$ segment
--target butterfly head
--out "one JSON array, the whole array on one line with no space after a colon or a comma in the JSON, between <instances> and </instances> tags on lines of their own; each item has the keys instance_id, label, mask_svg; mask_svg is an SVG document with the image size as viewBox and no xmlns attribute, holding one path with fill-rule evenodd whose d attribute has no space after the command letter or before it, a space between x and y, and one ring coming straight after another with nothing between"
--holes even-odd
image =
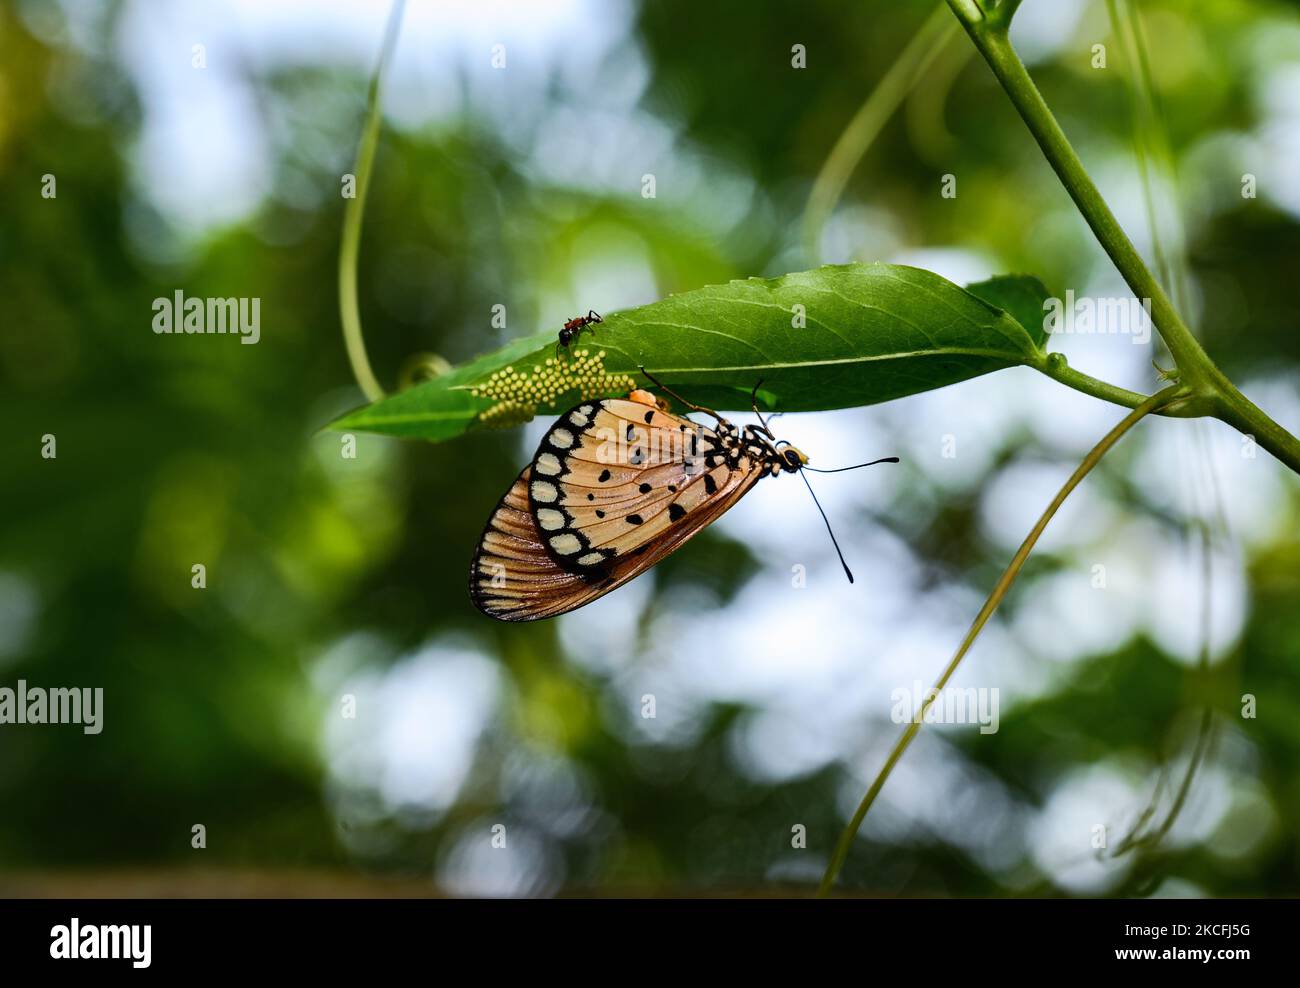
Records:
<instances>
[{"instance_id":1,"label":"butterfly head","mask_svg":"<svg viewBox=\"0 0 1300 988\"><path fill-rule=\"evenodd\" d=\"M778 453L781 469L787 472L796 472L809 462L809 458L800 450L792 445L785 444Z\"/></svg>"}]
</instances>

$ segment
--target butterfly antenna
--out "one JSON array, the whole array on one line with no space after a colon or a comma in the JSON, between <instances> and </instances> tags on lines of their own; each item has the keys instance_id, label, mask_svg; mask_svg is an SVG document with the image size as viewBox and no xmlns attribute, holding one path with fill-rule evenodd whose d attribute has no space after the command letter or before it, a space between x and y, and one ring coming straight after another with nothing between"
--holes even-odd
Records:
<instances>
[{"instance_id":1,"label":"butterfly antenna","mask_svg":"<svg viewBox=\"0 0 1300 988\"><path fill-rule=\"evenodd\" d=\"M873 465L884 463L896 463L900 462L899 457L893 456L855 465L832 469L819 469L804 465L801 469L805 471L809 470L820 473L827 474L849 471Z\"/></svg>"},{"instance_id":2,"label":"butterfly antenna","mask_svg":"<svg viewBox=\"0 0 1300 988\"><path fill-rule=\"evenodd\" d=\"M841 564L850 583L854 583L854 577L845 560L829 521L808 480L801 469L798 473L806 486L823 520L829 535L839 557Z\"/></svg>"}]
</instances>

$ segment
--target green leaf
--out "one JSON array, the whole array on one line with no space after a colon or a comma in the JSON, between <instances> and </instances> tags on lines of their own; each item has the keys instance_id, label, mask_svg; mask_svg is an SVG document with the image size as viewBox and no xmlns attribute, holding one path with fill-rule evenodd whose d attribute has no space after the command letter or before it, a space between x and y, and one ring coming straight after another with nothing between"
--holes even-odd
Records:
<instances>
[{"instance_id":1,"label":"green leaf","mask_svg":"<svg viewBox=\"0 0 1300 988\"><path fill-rule=\"evenodd\" d=\"M586 330L556 359L556 331L515 341L439 378L352 412L331 424L338 430L361 430L438 441L481 426L516 424L538 414L557 414L583 398L623 394L635 386L655 387L637 368L641 367L693 402L722 410L750 408L750 393L760 381L759 404L770 411L814 411L872 404L945 386L1006 367L1042 361L1041 315L1031 331L1002 309L1028 313L1037 279L994 279L968 291L928 271L899 265L874 264L823 267L768 280L750 279L683 293L634 309L606 315L602 323Z\"/></svg>"},{"instance_id":2,"label":"green leaf","mask_svg":"<svg viewBox=\"0 0 1300 988\"><path fill-rule=\"evenodd\" d=\"M1045 315L1044 302L1050 297L1047 289L1039 279L1031 275L1003 275L965 286L968 292L1003 310L1018 322L1030 335L1039 349L1045 349L1048 335L1045 326Z\"/></svg>"}]
</instances>

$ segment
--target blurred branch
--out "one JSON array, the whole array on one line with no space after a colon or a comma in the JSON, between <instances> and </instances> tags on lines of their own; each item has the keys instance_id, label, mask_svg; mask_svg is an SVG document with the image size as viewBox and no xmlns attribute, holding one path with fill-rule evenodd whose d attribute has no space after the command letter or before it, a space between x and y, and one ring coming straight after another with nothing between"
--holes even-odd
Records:
<instances>
[{"instance_id":1,"label":"blurred branch","mask_svg":"<svg viewBox=\"0 0 1300 988\"><path fill-rule=\"evenodd\" d=\"M449 362L439 354L430 352L415 353L407 358L399 372L398 386L401 391L418 383L435 378L450 372L452 368Z\"/></svg>"},{"instance_id":2,"label":"blurred branch","mask_svg":"<svg viewBox=\"0 0 1300 988\"><path fill-rule=\"evenodd\" d=\"M1179 205L1175 160L1169 144L1162 114L1158 110L1146 43L1139 15L1132 0L1105 0L1110 20L1130 70L1122 74L1130 101L1134 150L1137 158L1157 274L1170 291L1179 310L1188 311L1190 277ZM1199 766L1209 750L1213 732L1213 709L1207 703L1203 709L1195 745L1182 781L1164 820L1148 832L1171 768L1165 764L1145 810L1111 856L1118 857L1134 849L1146 855L1154 851L1173 826L1184 806ZM1199 547L1202 562L1200 675L1208 674L1212 625L1212 543L1209 520L1200 516L1193 521L1200 536ZM1167 183L1172 196L1170 213L1174 222L1167 250L1153 180L1153 170ZM1199 460L1209 478L1212 497L1217 491L1213 461L1205 447L1203 422L1193 426Z\"/></svg>"},{"instance_id":3,"label":"blurred branch","mask_svg":"<svg viewBox=\"0 0 1300 988\"><path fill-rule=\"evenodd\" d=\"M1113 32L1131 69L1123 77L1132 115L1134 149L1139 171L1157 275L1170 292L1180 310L1186 311L1189 304L1187 260L1176 196L1176 180L1174 159L1168 143L1162 116L1157 108L1145 41L1137 11L1129 0L1105 0ZM1153 170L1174 189L1172 244L1166 248L1153 181Z\"/></svg>"},{"instance_id":4,"label":"blurred branch","mask_svg":"<svg viewBox=\"0 0 1300 988\"><path fill-rule=\"evenodd\" d=\"M819 896L825 896L832 887L866 815L894 768L916 736L928 710L945 686L1011 587L1043 531L1069 495L1110 449L1141 419L1164 406L1186 397L1187 391L1183 386L1173 385L1146 399L1109 432L1088 453L1042 514L999 579L952 658L939 677L895 745L842 834L819 888Z\"/></svg>"},{"instance_id":5,"label":"blurred branch","mask_svg":"<svg viewBox=\"0 0 1300 988\"><path fill-rule=\"evenodd\" d=\"M356 181L355 194L345 205L339 264L339 298L342 327L348 359L359 387L370 402L377 401L386 395L373 372L366 352L359 309L357 286L357 264L366 198L382 119L380 104L381 81L395 47L404 7L404 0L394 0L387 24L381 54L369 87L366 119L353 173Z\"/></svg>"},{"instance_id":6,"label":"blurred branch","mask_svg":"<svg viewBox=\"0 0 1300 988\"><path fill-rule=\"evenodd\" d=\"M912 38L872 91L843 132L827 158L813 185L804 214L803 237L806 252L811 263L818 263L820 258L819 244L823 228L838 203L849 178L888 120L954 34L955 28L941 4L934 11Z\"/></svg>"},{"instance_id":7,"label":"blurred branch","mask_svg":"<svg viewBox=\"0 0 1300 988\"><path fill-rule=\"evenodd\" d=\"M947 44L942 47L933 64L916 83L908 97L903 112L909 138L916 152L933 164L950 158L958 141L946 127L945 109L957 77L974 54L974 49L967 44L955 45Z\"/></svg>"}]
</instances>

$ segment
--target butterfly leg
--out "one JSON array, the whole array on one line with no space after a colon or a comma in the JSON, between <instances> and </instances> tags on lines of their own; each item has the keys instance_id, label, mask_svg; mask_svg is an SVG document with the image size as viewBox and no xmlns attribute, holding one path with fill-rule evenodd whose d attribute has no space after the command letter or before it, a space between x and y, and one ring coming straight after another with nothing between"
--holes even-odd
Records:
<instances>
[{"instance_id":1,"label":"butterfly leg","mask_svg":"<svg viewBox=\"0 0 1300 988\"><path fill-rule=\"evenodd\" d=\"M761 378L754 387L751 393L751 405L753 413L757 416L761 424L761 430L770 439L774 439L767 421L757 405L757 393L763 382Z\"/></svg>"},{"instance_id":2,"label":"butterfly leg","mask_svg":"<svg viewBox=\"0 0 1300 988\"><path fill-rule=\"evenodd\" d=\"M665 385L647 371L642 364L639 369L642 374L661 390L668 394L693 411L709 414L720 422L725 420L714 410L692 403Z\"/></svg>"}]
</instances>

